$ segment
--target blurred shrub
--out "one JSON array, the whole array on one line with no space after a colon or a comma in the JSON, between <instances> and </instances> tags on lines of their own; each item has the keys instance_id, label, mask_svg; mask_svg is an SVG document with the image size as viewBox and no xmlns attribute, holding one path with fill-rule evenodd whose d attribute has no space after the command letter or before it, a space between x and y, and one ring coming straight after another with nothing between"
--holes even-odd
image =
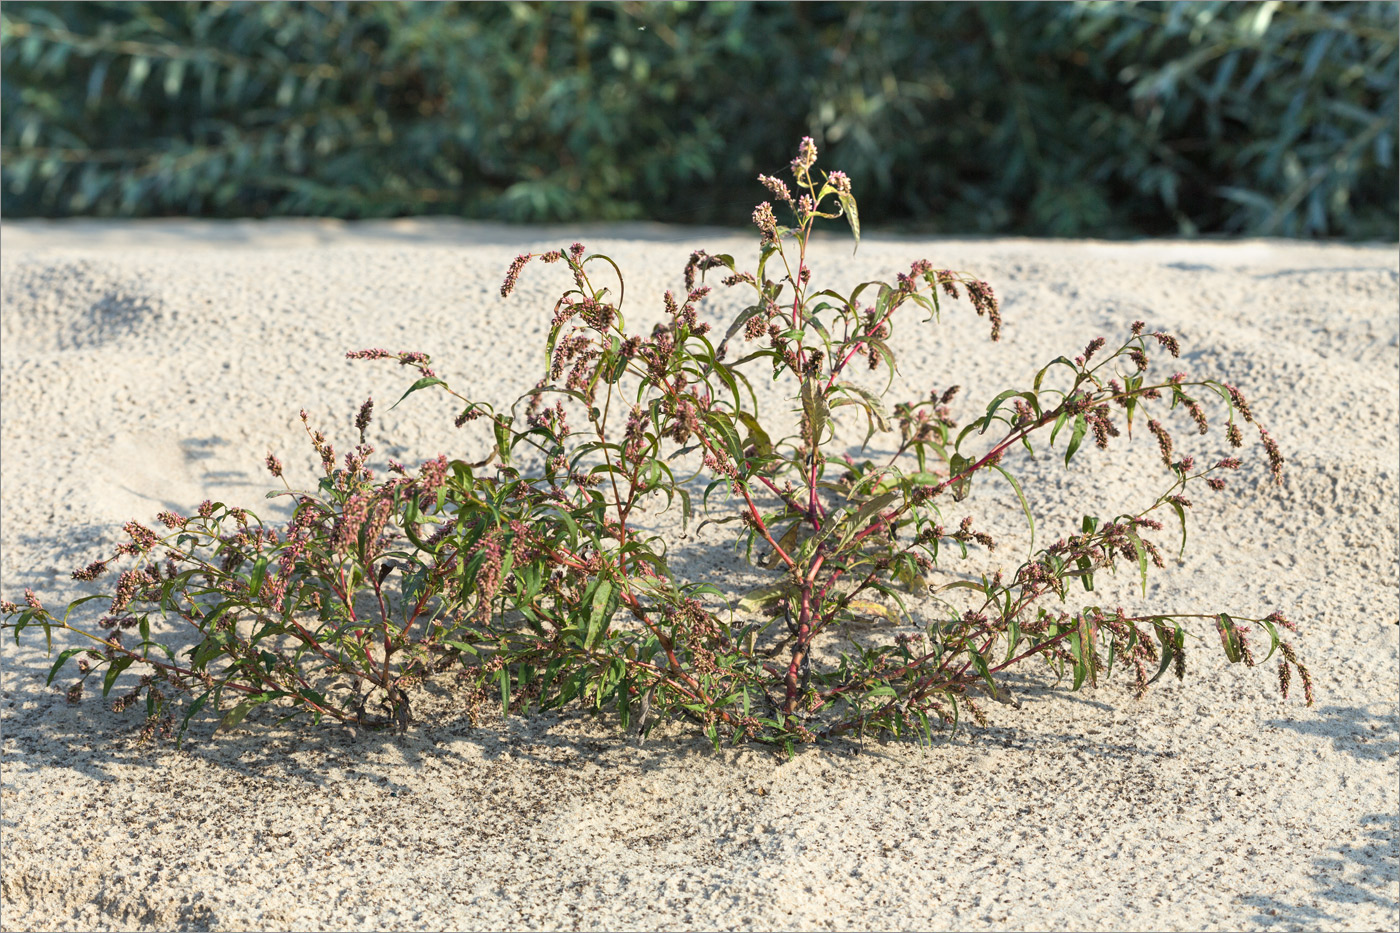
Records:
<instances>
[{"instance_id":1,"label":"blurred shrub","mask_svg":"<svg viewBox=\"0 0 1400 933\"><path fill-rule=\"evenodd\" d=\"M14 216L319 215L354 217L439 214L524 221L637 218L732 224L747 222L752 176L785 167L791 139L809 134L851 174L868 212L924 231L1093 236L1223 233L1396 239L1397 6L1390 3L972 3L968 4L750 3L26 3L3 8L3 211Z\"/></svg>"}]
</instances>

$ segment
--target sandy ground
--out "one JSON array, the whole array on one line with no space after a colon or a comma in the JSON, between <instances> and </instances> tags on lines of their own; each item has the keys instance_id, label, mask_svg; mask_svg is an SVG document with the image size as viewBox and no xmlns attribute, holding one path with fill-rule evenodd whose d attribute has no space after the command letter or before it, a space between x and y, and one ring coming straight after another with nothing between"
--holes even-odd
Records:
<instances>
[{"instance_id":1,"label":"sandy ground","mask_svg":"<svg viewBox=\"0 0 1400 933\"><path fill-rule=\"evenodd\" d=\"M424 721L401 737L257 720L218 739L198 725L186 750L135 748L136 713L112 714L95 695L72 707L43 682L51 661L41 637L3 644L0 924L5 929L1251 929L1394 929L1397 924L1397 576L1397 259L1395 247L868 238L852 260L849 239L832 236L816 248L815 276L838 285L893 274L919 258L980 273L1002 294L1007 336L989 346L984 323L963 304L938 325L903 322L901 396L961 382L964 417L1050 359L1142 319L1181 336L1187 371L1237 380L1290 459L1287 485L1268 486L1256 450L1228 494L1198 497L1187 556L1152 577L1145 599L1126 578L1108 583L1100 601L1181 611L1286 612L1305 628L1297 642L1316 672L1318 705L1280 701L1272 669L1231 668L1206 639L1187 676L1133 702L1124 677L1072 695L1039 670L1016 680L1022 708L993 706L993 725L939 738L931 749L897 744L834 745L785 761L759 749L713 752L681 725L665 725L641 748L581 712L469 725L447 696L423 698ZM518 251L567 245L573 232L411 221L359 225L307 223L16 224L0 229L3 495L0 588L12 600L30 585L53 607L82 593L68 571L105 552L126 520L219 497L258 508L271 484L260 463L270 448L306 481L313 463L296 415L302 407L344 440L361 399L395 399L409 381L402 369L344 361L345 350L374 346L431 352L441 372L479 398L507 403L533 382L560 269L531 268L509 302L496 293L504 270ZM1153 441L1144 433L1064 466L1053 457L1015 463L1047 537L1075 526L1081 512L1137 505L1163 485ZM722 231L639 225L581 231L627 269L632 321L646 327L694 246L753 257L755 239ZM449 410L421 395L376 422L381 453L412 461L478 450L481 438L452 429ZM752 576L710 534L677 546L680 571L737 589ZM1026 544L1009 491L988 486L972 497L1014 567ZM721 293L709 313L733 310Z\"/></svg>"}]
</instances>

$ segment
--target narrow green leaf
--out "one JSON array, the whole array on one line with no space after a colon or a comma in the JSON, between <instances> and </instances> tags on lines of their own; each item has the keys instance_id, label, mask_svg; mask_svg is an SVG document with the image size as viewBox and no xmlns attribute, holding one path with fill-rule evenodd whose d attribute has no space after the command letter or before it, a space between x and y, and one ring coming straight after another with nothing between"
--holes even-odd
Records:
<instances>
[{"instance_id":1,"label":"narrow green leaf","mask_svg":"<svg viewBox=\"0 0 1400 933\"><path fill-rule=\"evenodd\" d=\"M180 730L183 733L187 727L190 720L195 715L201 710L208 700L212 691L206 691L192 702L186 712L182 720Z\"/></svg>"},{"instance_id":2,"label":"narrow green leaf","mask_svg":"<svg viewBox=\"0 0 1400 933\"><path fill-rule=\"evenodd\" d=\"M853 195L846 193L838 192L837 195L841 205L842 213L847 219L855 241L853 249L853 256L858 248L861 233L860 222L858 214L856 201Z\"/></svg>"},{"instance_id":3,"label":"narrow green leaf","mask_svg":"<svg viewBox=\"0 0 1400 933\"><path fill-rule=\"evenodd\" d=\"M743 459L743 448L740 442L739 436L728 415L723 412L712 409L704 414L705 423L715 429L723 441L727 452L737 461Z\"/></svg>"},{"instance_id":4,"label":"narrow green leaf","mask_svg":"<svg viewBox=\"0 0 1400 933\"><path fill-rule=\"evenodd\" d=\"M949 460L949 477L958 477L973 465L974 461L955 453ZM971 480L971 474L954 481L952 489L954 501L963 501L970 494Z\"/></svg>"},{"instance_id":5,"label":"narrow green leaf","mask_svg":"<svg viewBox=\"0 0 1400 933\"><path fill-rule=\"evenodd\" d=\"M1147 554L1146 549L1138 535L1134 531L1129 531L1128 534L1136 553L1140 571L1142 593L1146 597L1147 565Z\"/></svg>"},{"instance_id":6,"label":"narrow green leaf","mask_svg":"<svg viewBox=\"0 0 1400 933\"><path fill-rule=\"evenodd\" d=\"M1267 619L1261 620L1260 624L1264 627L1271 637L1271 645L1268 653L1261 663L1267 662L1272 655L1278 648L1280 644L1280 638L1274 624Z\"/></svg>"},{"instance_id":7,"label":"narrow green leaf","mask_svg":"<svg viewBox=\"0 0 1400 933\"><path fill-rule=\"evenodd\" d=\"M52 667L46 681L46 685L51 685L57 674L66 662L75 655L88 649L81 647L67 649L62 652Z\"/></svg>"},{"instance_id":8,"label":"narrow green leaf","mask_svg":"<svg viewBox=\"0 0 1400 933\"><path fill-rule=\"evenodd\" d=\"M899 616L897 612L886 606L871 600L857 599L850 599L844 607L857 617L862 616L875 616L890 622L899 622Z\"/></svg>"},{"instance_id":9,"label":"narrow green leaf","mask_svg":"<svg viewBox=\"0 0 1400 933\"><path fill-rule=\"evenodd\" d=\"M1008 624L1007 640L1008 644L1006 657L1004 663L1009 663L1012 659L1021 641L1021 631L1017 617L1013 613L1010 617Z\"/></svg>"},{"instance_id":10,"label":"narrow green leaf","mask_svg":"<svg viewBox=\"0 0 1400 933\"><path fill-rule=\"evenodd\" d=\"M1090 627L1087 617L1082 612L1078 618L1079 635L1083 650L1086 673L1091 685L1098 687L1095 668L1095 656L1096 652L1094 634Z\"/></svg>"},{"instance_id":11,"label":"narrow green leaf","mask_svg":"<svg viewBox=\"0 0 1400 933\"><path fill-rule=\"evenodd\" d=\"M868 522L872 519L881 511L898 499L900 494L896 491L890 491L877 496L861 504L854 517L847 525L847 529L842 538L843 542L864 528Z\"/></svg>"},{"instance_id":12,"label":"narrow green leaf","mask_svg":"<svg viewBox=\"0 0 1400 933\"><path fill-rule=\"evenodd\" d=\"M1176 653L1176 644L1177 640L1174 634L1167 634L1164 630L1165 626L1155 626L1160 646L1160 654L1159 671L1148 681L1149 685L1156 682L1167 671L1171 665Z\"/></svg>"},{"instance_id":13,"label":"narrow green leaf","mask_svg":"<svg viewBox=\"0 0 1400 933\"><path fill-rule=\"evenodd\" d=\"M232 710L223 717L216 731L228 731L238 726L246 717L256 703L252 701L245 701L235 706Z\"/></svg>"},{"instance_id":14,"label":"narrow green leaf","mask_svg":"<svg viewBox=\"0 0 1400 933\"><path fill-rule=\"evenodd\" d=\"M119 674L134 663L134 659L129 656L123 656L112 661L104 677L103 686L103 696L105 697L109 694L116 679Z\"/></svg>"},{"instance_id":15,"label":"narrow green leaf","mask_svg":"<svg viewBox=\"0 0 1400 933\"><path fill-rule=\"evenodd\" d=\"M1087 420L1084 414L1080 413L1075 416L1073 430L1065 456L1065 463L1067 467L1072 457L1079 448L1087 430Z\"/></svg>"},{"instance_id":16,"label":"narrow green leaf","mask_svg":"<svg viewBox=\"0 0 1400 933\"><path fill-rule=\"evenodd\" d=\"M444 381L435 377L423 377L416 381L390 409L394 408L410 395L419 390L425 388L435 385L445 385Z\"/></svg>"},{"instance_id":17,"label":"narrow green leaf","mask_svg":"<svg viewBox=\"0 0 1400 933\"><path fill-rule=\"evenodd\" d=\"M1239 663L1243 657L1240 642L1240 637L1233 620L1228 614L1222 613L1217 616L1217 627L1227 659L1232 663Z\"/></svg>"},{"instance_id":18,"label":"narrow green leaf","mask_svg":"<svg viewBox=\"0 0 1400 933\"><path fill-rule=\"evenodd\" d=\"M991 695L995 699L998 695L998 691L986 660L979 651L972 650L970 653L975 666L989 690Z\"/></svg>"},{"instance_id":19,"label":"narrow green leaf","mask_svg":"<svg viewBox=\"0 0 1400 933\"><path fill-rule=\"evenodd\" d=\"M257 596L259 592L264 579L269 561L267 556L263 555L257 559L250 574L249 581L249 591L253 596Z\"/></svg>"},{"instance_id":20,"label":"narrow green leaf","mask_svg":"<svg viewBox=\"0 0 1400 933\"><path fill-rule=\"evenodd\" d=\"M610 607L610 600L613 590L611 581L603 579L598 582L589 605L586 636L584 642L585 648L592 649L605 629L611 616Z\"/></svg>"},{"instance_id":21,"label":"narrow green leaf","mask_svg":"<svg viewBox=\"0 0 1400 933\"><path fill-rule=\"evenodd\" d=\"M1092 562L1087 556L1081 555L1077 559L1077 565L1081 572L1080 580L1085 590L1092 593L1094 589L1092 569Z\"/></svg>"},{"instance_id":22,"label":"narrow green leaf","mask_svg":"<svg viewBox=\"0 0 1400 933\"><path fill-rule=\"evenodd\" d=\"M878 426L881 431L887 432L892 430L888 411L882 398L869 390L849 382L842 382L837 384L837 388L853 393L863 402L863 406ZM842 404L852 404L847 401L837 401L832 407Z\"/></svg>"},{"instance_id":23,"label":"narrow green leaf","mask_svg":"<svg viewBox=\"0 0 1400 933\"><path fill-rule=\"evenodd\" d=\"M1078 691L1085 680L1087 669L1085 644L1080 631L1075 631L1068 636L1068 641L1073 662L1073 678L1072 691Z\"/></svg>"},{"instance_id":24,"label":"narrow green leaf","mask_svg":"<svg viewBox=\"0 0 1400 933\"><path fill-rule=\"evenodd\" d=\"M999 465L992 464L993 469L1005 477L1015 491L1029 525L1030 535L1030 552L1034 553L1035 529L1034 517L1029 507L1028 502L1018 481L1005 469Z\"/></svg>"},{"instance_id":25,"label":"narrow green leaf","mask_svg":"<svg viewBox=\"0 0 1400 933\"><path fill-rule=\"evenodd\" d=\"M996 412L1003 402L1013 397L1019 396L1022 393L1018 390L1012 389L1003 392L996 396L988 406L982 425L978 433L983 434L989 429Z\"/></svg>"},{"instance_id":26,"label":"narrow green leaf","mask_svg":"<svg viewBox=\"0 0 1400 933\"><path fill-rule=\"evenodd\" d=\"M765 304L756 304L743 310L730 325L723 339L720 343L720 347L725 347L735 334L739 332L751 318L765 310Z\"/></svg>"},{"instance_id":27,"label":"narrow green leaf","mask_svg":"<svg viewBox=\"0 0 1400 933\"><path fill-rule=\"evenodd\" d=\"M770 437L755 417L748 412L740 411L735 413L735 418L744 425L747 434L743 442L744 446L755 446L757 458L765 459L773 455L773 445Z\"/></svg>"},{"instance_id":28,"label":"narrow green leaf","mask_svg":"<svg viewBox=\"0 0 1400 933\"><path fill-rule=\"evenodd\" d=\"M1170 504L1177 515L1181 524L1182 540L1180 552L1179 556L1184 556L1187 538L1187 526L1184 508L1177 502L1172 501Z\"/></svg>"},{"instance_id":29,"label":"narrow green leaf","mask_svg":"<svg viewBox=\"0 0 1400 933\"><path fill-rule=\"evenodd\" d=\"M813 441L819 444L822 440L822 434L829 422L830 414L828 404L825 393L818 387L816 379L812 377L803 378L801 389L801 399L804 411L811 427Z\"/></svg>"},{"instance_id":30,"label":"narrow green leaf","mask_svg":"<svg viewBox=\"0 0 1400 933\"><path fill-rule=\"evenodd\" d=\"M790 589L791 584L786 583L758 587L742 595L735 608L737 612L748 614L757 614L765 607L775 602Z\"/></svg>"}]
</instances>

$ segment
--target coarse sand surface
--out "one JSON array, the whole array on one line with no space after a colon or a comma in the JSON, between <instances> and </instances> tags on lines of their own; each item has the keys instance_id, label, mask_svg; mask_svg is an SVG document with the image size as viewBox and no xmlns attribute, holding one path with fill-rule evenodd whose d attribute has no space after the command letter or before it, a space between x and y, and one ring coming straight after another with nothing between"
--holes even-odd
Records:
<instances>
[{"instance_id":1,"label":"coarse sand surface","mask_svg":"<svg viewBox=\"0 0 1400 933\"><path fill-rule=\"evenodd\" d=\"M1178 612L1287 613L1317 682L1316 706L1280 699L1273 665L1230 667L1209 627L1200 627L1184 683L1166 677L1140 702L1123 674L1074 694L1041 666L1010 678L1021 707L990 705L991 726L940 734L931 747L870 741L803 750L790 761L758 747L714 751L684 723L663 723L643 746L582 711L470 724L448 688L430 685L414 701L419 721L400 737L256 715L226 735L197 720L186 747L134 745L139 712L111 713L94 690L75 706L44 682L53 659L37 631L3 641L0 920L2 929L718 929L1393 930L1400 926L1397 848L1397 536L1400 370L1396 248L1259 241L1106 243L867 236L853 258L848 236L819 238L811 262L817 282L839 286L895 275L919 257L990 280L1002 298L1006 336L996 345L966 302L946 306L942 324L900 320L896 398L962 384L955 414L965 420L1048 361L1141 320L1181 338L1184 371L1237 382L1288 458L1286 484L1272 486L1253 440L1226 493L1196 492L1186 555L1150 575L1144 596L1135 573L1100 581L1097 604ZM311 483L313 460L297 411L347 447L359 402L375 397L377 455L407 461L485 453L481 434L455 429L444 400L423 392L388 412L412 374L392 364L346 361L347 349L424 350L457 389L505 406L538 379L551 305L568 280L561 267L529 266L512 298L501 300L499 282L515 254L581 241L614 257L627 275L628 325L648 333L693 247L732 254L751 269L757 239L744 232L634 225L567 230L419 221L373 222L8 223L0 232L0 451L3 461L0 591L13 601L29 586L53 609L88 591L69 574L120 541L122 523L216 498L282 516L262 459L275 450L295 482ZM1080 516L1142 507L1167 485L1153 438L1141 429L1065 464L1052 450L1009 457L1039 518L1038 541L1077 531ZM725 547L725 526L682 537L677 515L648 518L673 539L676 572L738 594L759 578ZM964 504L1002 544L995 556L1013 570L1030 544L1010 487L987 482ZM1180 411L1170 421L1180 450L1222 456L1220 430L1198 438ZM722 287L702 307L716 323L741 305ZM760 401L784 410L782 394L764 387Z\"/></svg>"}]
</instances>

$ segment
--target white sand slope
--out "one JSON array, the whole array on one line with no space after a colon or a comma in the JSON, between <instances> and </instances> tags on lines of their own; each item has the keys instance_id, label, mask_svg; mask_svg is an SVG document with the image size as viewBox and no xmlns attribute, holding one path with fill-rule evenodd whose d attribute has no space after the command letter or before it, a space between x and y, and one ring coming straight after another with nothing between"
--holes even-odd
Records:
<instances>
[{"instance_id":1,"label":"white sand slope","mask_svg":"<svg viewBox=\"0 0 1400 933\"><path fill-rule=\"evenodd\" d=\"M902 395L960 382L963 418L1049 360L1143 320L1181 336L1184 370L1237 381L1290 459L1286 486L1268 486L1257 446L1227 494L1198 493L1187 556L1152 576L1145 599L1130 578L1104 582L1099 602L1177 611L1285 612L1305 629L1298 642L1318 681L1317 707L1280 701L1272 668L1230 668L1207 630L1185 683L1164 682L1136 703L1123 676L1073 695L1035 668L1015 679L1022 708L992 707L993 728L969 728L927 750L892 743L810 750L787 762L756 748L713 753L683 725L665 725L640 749L603 722L577 712L469 726L448 695L419 697L420 724L401 737L257 719L218 739L202 723L185 751L134 748L139 713L113 714L93 694L74 707L43 682L51 660L39 636L3 644L0 924L5 929L1170 929L1394 929L1397 923L1397 618L1397 462L1400 458L1397 255L1394 247L868 239L853 260L848 237L830 236L816 249L815 277L840 286L905 270L914 258L980 273L1003 297L1005 341L995 346L965 303L938 325L901 322ZM303 407L345 443L355 409L367 394L382 402L374 430L381 454L410 461L480 450L480 438L451 428L451 411L424 393L385 413L410 380L396 366L345 362L344 351L373 346L431 352L441 373L479 398L506 404L537 378L549 307L566 277L558 268L530 267L508 302L496 290L511 257L526 249L567 245L574 232L409 221L380 224L277 223L25 224L4 227L0 450L4 457L0 592L14 600L30 585L54 608L83 592L67 575L117 541L122 522L213 497L260 508L271 481L260 464L270 448L305 482L313 460L296 415ZM1064 465L1052 456L1014 461L1048 541L1076 525L1081 513L1135 506L1164 486L1153 439L1143 433ZM756 237L644 225L586 230L576 238L612 254L628 273L629 322L648 327L694 246L753 257ZM752 578L708 531L700 540L677 541L679 571L738 588ZM1010 491L988 484L971 499L1013 567L1028 545ZM1218 453L1219 434L1194 439L1177 421L1179 446ZM734 308L720 290L709 313Z\"/></svg>"}]
</instances>

